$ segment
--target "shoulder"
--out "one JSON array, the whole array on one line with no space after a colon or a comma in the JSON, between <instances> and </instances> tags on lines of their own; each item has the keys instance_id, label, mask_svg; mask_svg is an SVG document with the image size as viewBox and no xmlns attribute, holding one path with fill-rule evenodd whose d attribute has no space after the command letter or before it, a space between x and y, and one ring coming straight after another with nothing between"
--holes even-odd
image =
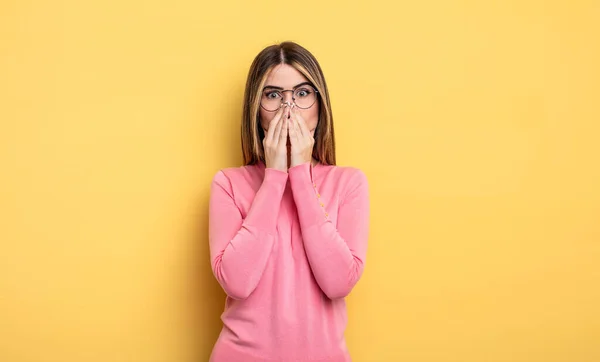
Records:
<instances>
[{"instance_id":1,"label":"shoulder","mask_svg":"<svg viewBox=\"0 0 600 362\"><path fill-rule=\"evenodd\" d=\"M324 166L329 168L329 172L337 181L350 184L355 186L362 183L367 183L367 177L364 171L358 167L348 166L331 166Z\"/></svg>"},{"instance_id":2,"label":"shoulder","mask_svg":"<svg viewBox=\"0 0 600 362\"><path fill-rule=\"evenodd\" d=\"M251 182L256 176L258 172L258 167L254 165L245 165L247 166L233 167L228 167L219 169L213 176L212 181L212 186L218 186L222 188L231 192L236 184L241 182L246 183Z\"/></svg>"},{"instance_id":3,"label":"shoulder","mask_svg":"<svg viewBox=\"0 0 600 362\"><path fill-rule=\"evenodd\" d=\"M340 201L344 204L352 203L356 205L363 205L360 207L364 207L368 208L369 200L369 183L366 174L362 169L355 167L343 167L343 172L345 175L344 179L343 194Z\"/></svg>"},{"instance_id":4,"label":"shoulder","mask_svg":"<svg viewBox=\"0 0 600 362\"><path fill-rule=\"evenodd\" d=\"M355 184L358 183L367 183L367 177L365 173L362 169L356 167L352 167L346 166L348 167L344 167L349 176L348 176Z\"/></svg>"},{"instance_id":5,"label":"shoulder","mask_svg":"<svg viewBox=\"0 0 600 362\"><path fill-rule=\"evenodd\" d=\"M369 185L366 173L361 168L350 166L345 166L329 165L325 167L329 170L326 170L327 178L331 177L342 195L342 199L358 191L363 192L368 192Z\"/></svg>"}]
</instances>

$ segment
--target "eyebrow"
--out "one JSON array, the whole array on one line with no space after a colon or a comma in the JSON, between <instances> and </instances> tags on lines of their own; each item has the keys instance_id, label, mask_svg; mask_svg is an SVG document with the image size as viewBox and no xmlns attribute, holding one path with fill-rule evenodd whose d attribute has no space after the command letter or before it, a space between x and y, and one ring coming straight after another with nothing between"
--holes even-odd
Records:
<instances>
[{"instance_id":1,"label":"eyebrow","mask_svg":"<svg viewBox=\"0 0 600 362\"><path fill-rule=\"evenodd\" d=\"M294 90L299 87L305 85L311 85L312 87L312 83L307 81L302 83L301 83L297 85L292 88ZM283 90L284 88L276 86L268 85L263 88L265 89L269 88L270 89L274 89Z\"/></svg>"}]
</instances>

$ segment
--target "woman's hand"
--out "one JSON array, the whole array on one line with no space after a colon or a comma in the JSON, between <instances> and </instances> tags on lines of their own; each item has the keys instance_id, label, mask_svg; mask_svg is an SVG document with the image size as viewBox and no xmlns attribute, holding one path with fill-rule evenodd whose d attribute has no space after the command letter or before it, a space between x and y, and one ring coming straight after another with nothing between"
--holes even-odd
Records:
<instances>
[{"instance_id":1,"label":"woman's hand","mask_svg":"<svg viewBox=\"0 0 600 362\"><path fill-rule=\"evenodd\" d=\"M306 162L312 162L312 154L315 141L305 121L299 113L298 109L296 107L292 107L291 114L289 121L289 132L291 147L290 151L291 155L290 160L290 168Z\"/></svg>"},{"instance_id":2,"label":"woman's hand","mask_svg":"<svg viewBox=\"0 0 600 362\"><path fill-rule=\"evenodd\" d=\"M287 172L287 150L288 124L287 117L289 113L289 106L282 106L269 123L268 128L265 132L265 136L263 140L263 145L265 156L265 160L266 168L272 168Z\"/></svg>"}]
</instances>

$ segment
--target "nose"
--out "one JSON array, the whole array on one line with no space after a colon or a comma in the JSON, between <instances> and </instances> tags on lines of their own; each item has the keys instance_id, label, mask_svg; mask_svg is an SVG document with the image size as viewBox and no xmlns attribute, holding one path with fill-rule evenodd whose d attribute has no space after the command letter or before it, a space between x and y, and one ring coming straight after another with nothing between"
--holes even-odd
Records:
<instances>
[{"instance_id":1,"label":"nose","mask_svg":"<svg viewBox=\"0 0 600 362\"><path fill-rule=\"evenodd\" d=\"M291 106L292 105L294 101L293 96L293 92L291 91L284 91L283 94L282 103L286 103Z\"/></svg>"}]
</instances>

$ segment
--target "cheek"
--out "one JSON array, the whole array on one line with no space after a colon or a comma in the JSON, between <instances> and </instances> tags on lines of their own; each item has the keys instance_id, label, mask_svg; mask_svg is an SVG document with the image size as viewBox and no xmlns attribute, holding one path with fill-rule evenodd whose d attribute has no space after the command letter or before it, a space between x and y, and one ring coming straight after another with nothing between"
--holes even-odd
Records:
<instances>
[{"instance_id":1,"label":"cheek","mask_svg":"<svg viewBox=\"0 0 600 362\"><path fill-rule=\"evenodd\" d=\"M302 115L306 121L308 128L312 131L314 131L317 125L319 117L319 107L314 107L312 108L304 111L304 114Z\"/></svg>"},{"instance_id":2,"label":"cheek","mask_svg":"<svg viewBox=\"0 0 600 362\"><path fill-rule=\"evenodd\" d=\"M261 107L259 114L261 127L265 130L268 129L268 125L273 118L275 114L271 112L268 112L264 111Z\"/></svg>"}]
</instances>

